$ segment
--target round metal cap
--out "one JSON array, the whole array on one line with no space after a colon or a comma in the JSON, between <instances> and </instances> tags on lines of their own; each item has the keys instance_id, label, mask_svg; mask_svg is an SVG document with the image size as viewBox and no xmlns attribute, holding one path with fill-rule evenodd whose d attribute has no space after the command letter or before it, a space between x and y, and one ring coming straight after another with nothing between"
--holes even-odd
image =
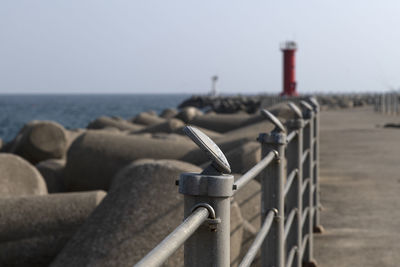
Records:
<instances>
[{"instance_id":1,"label":"round metal cap","mask_svg":"<svg viewBox=\"0 0 400 267\"><path fill-rule=\"evenodd\" d=\"M302 116L303 118L302 113L298 106L296 105L292 102L288 102L288 105L293 112L295 113L297 118L302 118Z\"/></svg>"},{"instance_id":2,"label":"round metal cap","mask_svg":"<svg viewBox=\"0 0 400 267\"><path fill-rule=\"evenodd\" d=\"M206 152L209 157L212 161L215 168L219 171L223 173L230 173L231 171L230 165L222 151L220 149L208 136L198 129L192 126L185 126L183 130L187 136L191 138L202 150Z\"/></svg>"},{"instance_id":3,"label":"round metal cap","mask_svg":"<svg viewBox=\"0 0 400 267\"><path fill-rule=\"evenodd\" d=\"M265 117L276 126L276 127L279 131L284 132L286 131L284 126L283 125L276 116L271 113L268 111L264 109L262 109L261 112L261 114Z\"/></svg>"},{"instance_id":4,"label":"round metal cap","mask_svg":"<svg viewBox=\"0 0 400 267\"><path fill-rule=\"evenodd\" d=\"M314 96L310 97L308 99L311 104L316 108L319 107L319 104L317 100Z\"/></svg>"},{"instance_id":5,"label":"round metal cap","mask_svg":"<svg viewBox=\"0 0 400 267\"><path fill-rule=\"evenodd\" d=\"M302 106L311 111L313 110L313 108L310 104L303 100L301 100L300 103Z\"/></svg>"}]
</instances>

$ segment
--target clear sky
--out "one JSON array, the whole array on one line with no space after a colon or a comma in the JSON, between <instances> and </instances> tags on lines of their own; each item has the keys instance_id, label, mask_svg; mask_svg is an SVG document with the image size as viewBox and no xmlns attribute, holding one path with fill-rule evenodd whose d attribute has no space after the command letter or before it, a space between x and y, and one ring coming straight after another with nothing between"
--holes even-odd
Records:
<instances>
[{"instance_id":1,"label":"clear sky","mask_svg":"<svg viewBox=\"0 0 400 267\"><path fill-rule=\"evenodd\" d=\"M210 76L217 74L220 78L217 86L222 93L245 93L278 92L282 86L282 56L278 45L285 40L295 40L299 47L297 54L297 79L299 92L374 91L387 90L390 86L400 88L400 33L400 0L379 1L363 0L240 0L141 0L67 0L1 0L0 5L0 93L162 93L207 93L211 86Z\"/></svg>"}]
</instances>

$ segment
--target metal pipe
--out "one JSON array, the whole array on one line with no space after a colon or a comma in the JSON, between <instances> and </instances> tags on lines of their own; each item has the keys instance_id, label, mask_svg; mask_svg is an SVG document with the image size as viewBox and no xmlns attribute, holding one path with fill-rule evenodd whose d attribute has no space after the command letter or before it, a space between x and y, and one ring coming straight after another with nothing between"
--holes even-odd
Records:
<instances>
[{"instance_id":1,"label":"metal pipe","mask_svg":"<svg viewBox=\"0 0 400 267\"><path fill-rule=\"evenodd\" d=\"M294 169L289 175L286 182L284 190L284 197L285 195L285 198L288 193L295 178L298 177L298 169Z\"/></svg>"},{"instance_id":2,"label":"metal pipe","mask_svg":"<svg viewBox=\"0 0 400 267\"><path fill-rule=\"evenodd\" d=\"M298 212L299 211L295 208L293 209L292 209L287 218L285 223L284 230L284 240L286 240L289 233L295 217Z\"/></svg>"},{"instance_id":3,"label":"metal pipe","mask_svg":"<svg viewBox=\"0 0 400 267\"><path fill-rule=\"evenodd\" d=\"M298 248L299 247L295 246L293 247L292 247L288 255L286 263L286 267L291 267L293 263L296 253L298 253Z\"/></svg>"},{"instance_id":4,"label":"metal pipe","mask_svg":"<svg viewBox=\"0 0 400 267\"><path fill-rule=\"evenodd\" d=\"M254 259L263 242L269 231L271 227L273 220L275 216L275 212L271 210L266 217L266 218L256 237L245 256L241 262L239 266L240 267L246 267L250 266Z\"/></svg>"},{"instance_id":5,"label":"metal pipe","mask_svg":"<svg viewBox=\"0 0 400 267\"><path fill-rule=\"evenodd\" d=\"M297 132L295 131L291 131L289 135L287 137L287 144L288 144L297 136Z\"/></svg>"},{"instance_id":6,"label":"metal pipe","mask_svg":"<svg viewBox=\"0 0 400 267\"><path fill-rule=\"evenodd\" d=\"M305 190L306 190L308 185L309 185L311 179L309 178L307 178L303 180L303 182L301 190L301 194L304 195Z\"/></svg>"},{"instance_id":7,"label":"metal pipe","mask_svg":"<svg viewBox=\"0 0 400 267\"><path fill-rule=\"evenodd\" d=\"M276 215L271 227L270 233L264 241L262 246L261 255L261 264L263 267L267 266L284 267L284 242L283 238L284 230L284 206L283 185L285 178L285 173L284 169L285 163L285 156L286 134L278 129L268 134L260 134L258 139L262 144L262 155L266 155L271 151L276 151L278 155L277 159L269 165L261 174L261 179L262 195L261 199L262 215L262 224L270 210L276 210L277 215Z\"/></svg>"},{"instance_id":8,"label":"metal pipe","mask_svg":"<svg viewBox=\"0 0 400 267\"><path fill-rule=\"evenodd\" d=\"M276 156L276 155L277 154L272 151L270 151L261 161L254 166L237 180L234 184L234 188L235 188L234 194L242 188L249 182L253 179L271 163Z\"/></svg>"},{"instance_id":9,"label":"metal pipe","mask_svg":"<svg viewBox=\"0 0 400 267\"><path fill-rule=\"evenodd\" d=\"M302 213L302 217L301 226L303 227L307 218L308 218L309 214L310 207L306 207L303 211Z\"/></svg>"},{"instance_id":10,"label":"metal pipe","mask_svg":"<svg viewBox=\"0 0 400 267\"><path fill-rule=\"evenodd\" d=\"M306 149L303 154L302 157L302 162L304 165L305 162L308 158L310 154L310 149Z\"/></svg>"},{"instance_id":11,"label":"metal pipe","mask_svg":"<svg viewBox=\"0 0 400 267\"><path fill-rule=\"evenodd\" d=\"M160 243L152 250L140 261L133 266L137 267L152 267L161 266L184 242L206 221L209 216L209 211L203 207L198 208L189 216L171 233Z\"/></svg>"}]
</instances>

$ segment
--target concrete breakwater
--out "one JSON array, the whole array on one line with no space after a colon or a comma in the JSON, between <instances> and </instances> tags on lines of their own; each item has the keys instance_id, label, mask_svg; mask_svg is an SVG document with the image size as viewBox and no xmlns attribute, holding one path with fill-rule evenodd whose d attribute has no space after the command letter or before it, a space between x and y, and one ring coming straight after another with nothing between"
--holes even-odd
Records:
<instances>
[{"instance_id":1,"label":"concrete breakwater","mask_svg":"<svg viewBox=\"0 0 400 267\"><path fill-rule=\"evenodd\" d=\"M28 123L11 142L4 144L0 158L0 207L1 222L0 241L1 249L0 266L131 266L156 245L181 222L183 202L174 183L181 172L198 172L209 162L205 154L182 133L185 124L195 125L213 139L224 152L232 166L233 173L243 174L260 160L260 146L255 140L260 132L270 132L274 127L258 113L259 107L254 111L223 113L211 112L205 113L192 105L179 109L166 109L160 116L152 112L143 112L129 120L117 118L101 117L90 123L86 129L70 130L55 122L35 121ZM255 180L252 186L236 195L232 201L231 261L234 266L259 226L259 216L252 208L259 206L259 185ZM269 107L270 111L284 123L296 115L284 102ZM182 265L182 249L168 262L169 267ZM364 97L365 104L372 102L370 98Z\"/></svg>"}]
</instances>

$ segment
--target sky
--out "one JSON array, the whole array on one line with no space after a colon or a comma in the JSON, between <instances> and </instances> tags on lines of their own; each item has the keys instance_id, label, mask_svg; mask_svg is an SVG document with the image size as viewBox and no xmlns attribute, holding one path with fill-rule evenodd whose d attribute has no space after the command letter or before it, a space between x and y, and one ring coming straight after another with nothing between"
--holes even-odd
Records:
<instances>
[{"instance_id":1,"label":"sky","mask_svg":"<svg viewBox=\"0 0 400 267\"><path fill-rule=\"evenodd\" d=\"M67 0L1 0L0 5L0 93L195 93L200 94L207 93L211 87L211 76L218 75L217 89L222 93L275 93L282 90L282 53L278 47L284 40L295 40L298 44L296 72L298 91L307 93L318 92L326 93L341 92L379 91L400 87L400 51L399 47L400 1L396 0L373 1L369 0L296 0L201 0L147 0L143 1L133 0Z\"/></svg>"}]
</instances>

